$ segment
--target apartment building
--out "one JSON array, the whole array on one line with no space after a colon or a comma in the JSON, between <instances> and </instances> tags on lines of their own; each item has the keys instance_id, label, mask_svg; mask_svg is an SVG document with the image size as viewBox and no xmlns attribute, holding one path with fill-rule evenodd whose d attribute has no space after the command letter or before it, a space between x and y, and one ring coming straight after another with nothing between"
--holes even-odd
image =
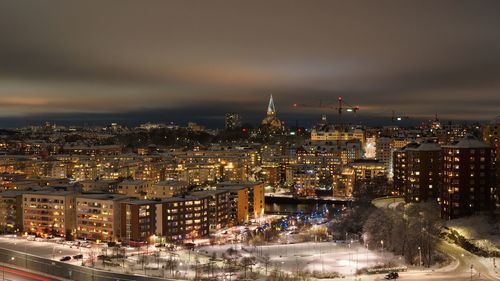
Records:
<instances>
[{"instance_id":1,"label":"apartment building","mask_svg":"<svg viewBox=\"0 0 500 281\"><path fill-rule=\"evenodd\" d=\"M443 146L443 181L441 209L441 216L446 219L451 219L474 214L485 211L491 211L494 207L494 195L496 191L495 174L495 152L493 148L472 135L468 135L456 143Z\"/></svg>"},{"instance_id":2,"label":"apartment building","mask_svg":"<svg viewBox=\"0 0 500 281\"><path fill-rule=\"evenodd\" d=\"M157 201L145 200L132 200L121 203L121 236L122 240L130 245L138 245L138 243L147 242L156 232L156 207Z\"/></svg>"},{"instance_id":3,"label":"apartment building","mask_svg":"<svg viewBox=\"0 0 500 281\"><path fill-rule=\"evenodd\" d=\"M140 199L141 198L145 198L148 190L152 187L153 183L153 182L149 181L139 180L124 180L117 185L117 193L120 194Z\"/></svg>"},{"instance_id":4,"label":"apartment building","mask_svg":"<svg viewBox=\"0 0 500 281\"><path fill-rule=\"evenodd\" d=\"M0 193L0 219L0 230L1 230L7 233L13 233L22 230L22 197L23 191L15 190L8 190Z\"/></svg>"},{"instance_id":5,"label":"apartment building","mask_svg":"<svg viewBox=\"0 0 500 281\"><path fill-rule=\"evenodd\" d=\"M151 185L146 191L146 197L149 199L163 199L168 198L186 193L188 187L188 183L183 181L167 180L169 181L162 181Z\"/></svg>"},{"instance_id":6,"label":"apartment building","mask_svg":"<svg viewBox=\"0 0 500 281\"><path fill-rule=\"evenodd\" d=\"M76 233L78 238L83 239L106 241L116 241L120 239L121 231L121 211L122 203L129 199L126 196L114 194L88 194L76 196L76 206L77 210L76 221L77 230Z\"/></svg>"},{"instance_id":7,"label":"apartment building","mask_svg":"<svg viewBox=\"0 0 500 281\"><path fill-rule=\"evenodd\" d=\"M199 238L208 235L209 231L209 201L210 199L208 195L203 194L201 195L190 195L167 198L156 204L157 213L156 226L156 235L163 236L168 240L173 241L179 240L179 241Z\"/></svg>"},{"instance_id":8,"label":"apartment building","mask_svg":"<svg viewBox=\"0 0 500 281\"><path fill-rule=\"evenodd\" d=\"M64 237L73 237L76 233L76 194L71 191L36 191L22 194L23 218L23 231L33 234L42 235L50 235Z\"/></svg>"},{"instance_id":9,"label":"apartment building","mask_svg":"<svg viewBox=\"0 0 500 281\"><path fill-rule=\"evenodd\" d=\"M230 222L230 195L228 191L224 190L208 190L204 191L199 191L191 193L192 195L197 196L209 196L209 207L208 211L209 223L209 227L210 231L215 231L224 228L228 226Z\"/></svg>"}]
</instances>

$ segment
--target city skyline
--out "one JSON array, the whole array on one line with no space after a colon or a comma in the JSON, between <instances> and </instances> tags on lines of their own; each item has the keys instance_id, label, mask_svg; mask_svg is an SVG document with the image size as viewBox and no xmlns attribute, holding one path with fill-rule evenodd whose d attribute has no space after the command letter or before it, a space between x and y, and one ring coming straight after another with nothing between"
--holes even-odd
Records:
<instances>
[{"instance_id":1,"label":"city skyline","mask_svg":"<svg viewBox=\"0 0 500 281\"><path fill-rule=\"evenodd\" d=\"M145 8L126 1L123 5L51 2L43 4L29 1L24 3L4 3L0 9L2 44L0 48L0 127L19 126L49 120L80 124L84 122L101 124L112 121L146 120L182 123L191 120L212 127L223 127L223 114L233 111L241 112L247 122L257 124L265 112L265 104L270 94L274 94L279 118L289 124L295 124L295 120L309 120L303 126L312 124L328 111L309 108L299 110L292 108L293 103L335 103L338 96L342 96L351 104L360 106L359 120L383 123L393 110L419 120L432 118L436 113L444 120L490 120L498 115L500 80L500 37L496 29L498 4L443 2L396 3L382 2L361 4L325 2L287 6L280 3L237 3L217 2L209 4L152 3Z\"/></svg>"},{"instance_id":2,"label":"city skyline","mask_svg":"<svg viewBox=\"0 0 500 281\"><path fill-rule=\"evenodd\" d=\"M265 281L350 280L500 280L500 106L500 1L398 1L390 0L368 1L257 1L197 0L103 1L19 0L0 2L0 267L3 279L12 281L111 280L164 281L244 280Z\"/></svg>"}]
</instances>

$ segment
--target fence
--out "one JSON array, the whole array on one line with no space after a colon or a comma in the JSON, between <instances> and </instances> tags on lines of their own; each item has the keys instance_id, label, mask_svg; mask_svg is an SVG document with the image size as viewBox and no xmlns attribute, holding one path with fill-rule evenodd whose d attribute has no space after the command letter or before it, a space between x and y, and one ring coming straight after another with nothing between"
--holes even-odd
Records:
<instances>
[{"instance_id":1,"label":"fence","mask_svg":"<svg viewBox=\"0 0 500 281\"><path fill-rule=\"evenodd\" d=\"M175 281L172 279L167 279L143 276L122 274L118 273L104 271L86 267L74 265L62 262L47 259L25 253L2 248L0 248L0 263L13 265L27 269L29 271L44 273L56 277L66 279L82 281L166 281L164 280Z\"/></svg>"}]
</instances>

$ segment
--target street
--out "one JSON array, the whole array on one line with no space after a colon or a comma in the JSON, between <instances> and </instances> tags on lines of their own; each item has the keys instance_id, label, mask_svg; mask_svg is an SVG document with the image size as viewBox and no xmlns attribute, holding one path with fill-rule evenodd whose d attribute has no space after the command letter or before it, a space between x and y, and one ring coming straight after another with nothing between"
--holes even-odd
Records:
<instances>
[{"instance_id":1,"label":"street","mask_svg":"<svg viewBox=\"0 0 500 281\"><path fill-rule=\"evenodd\" d=\"M214 252L219 258L231 248L235 250L238 256L245 257L253 256L257 258L257 269L263 273L265 256L269 257L269 268L278 268L291 273L300 271L321 272L337 272L345 276L347 280L384 280L385 274L355 276L356 270L366 267L370 267L391 261L404 266L404 264L399 257L395 257L386 252L368 250L358 242L348 243L344 241L334 242L311 242L254 246L248 246L240 244L233 244L206 246L198 247L194 252L187 250L176 251L176 255L180 262L178 269L185 277L192 277L193 273L190 266L195 264L195 257L200 258L200 262L207 260ZM490 259L478 257L454 245L444 242L440 242L439 249L448 254L454 260L449 264L440 268L423 269L411 268L405 272L401 272L399 280L451 280L455 281L464 280L500 280L498 270L494 268ZM82 253L86 256L89 250L85 248L71 248L66 245L49 242L29 241L19 238L0 237L0 247L26 253L29 261L30 255L58 260L64 256L72 256ZM5 280L48 280L47 278L20 274L5 269ZM137 264L139 250L131 251L136 254L129 258L130 262ZM80 265L81 261L72 260L66 264ZM165 251L159 258L163 261L169 257ZM118 268L114 268L113 271L123 271Z\"/></svg>"},{"instance_id":2,"label":"street","mask_svg":"<svg viewBox=\"0 0 500 281\"><path fill-rule=\"evenodd\" d=\"M35 274L16 269L10 267L0 266L1 274L2 281L47 281L54 280L52 279Z\"/></svg>"}]
</instances>

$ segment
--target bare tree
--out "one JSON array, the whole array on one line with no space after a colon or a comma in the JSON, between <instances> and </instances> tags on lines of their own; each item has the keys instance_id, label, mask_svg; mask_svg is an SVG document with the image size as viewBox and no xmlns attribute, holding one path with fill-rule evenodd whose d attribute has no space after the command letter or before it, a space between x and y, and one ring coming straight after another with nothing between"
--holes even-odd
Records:
<instances>
[{"instance_id":1,"label":"bare tree","mask_svg":"<svg viewBox=\"0 0 500 281\"><path fill-rule=\"evenodd\" d=\"M164 264L165 269L169 271L170 272L170 276L174 278L173 273L178 268L179 264L178 260L174 259L171 257L165 261L165 266Z\"/></svg>"},{"instance_id":2,"label":"bare tree","mask_svg":"<svg viewBox=\"0 0 500 281\"><path fill-rule=\"evenodd\" d=\"M247 271L249 267L251 271L252 270L252 266L255 265L255 257L243 257L240 262L241 266L244 268L245 276L246 279L247 275Z\"/></svg>"},{"instance_id":3,"label":"bare tree","mask_svg":"<svg viewBox=\"0 0 500 281\"><path fill-rule=\"evenodd\" d=\"M266 254L261 258L263 259L263 263L265 267L265 274L267 277L268 272L268 268L270 264L271 266L270 256L267 254Z\"/></svg>"}]
</instances>

